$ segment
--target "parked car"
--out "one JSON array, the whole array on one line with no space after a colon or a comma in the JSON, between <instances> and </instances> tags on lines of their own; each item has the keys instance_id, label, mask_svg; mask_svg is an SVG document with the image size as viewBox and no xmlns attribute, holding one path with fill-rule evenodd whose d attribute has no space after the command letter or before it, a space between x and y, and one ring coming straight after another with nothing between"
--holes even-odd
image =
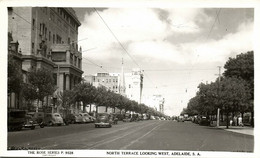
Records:
<instances>
[{"instance_id":1,"label":"parked car","mask_svg":"<svg viewBox=\"0 0 260 158\"><path fill-rule=\"evenodd\" d=\"M64 123L63 119L59 113L46 113L44 119L44 123L47 125L51 126L55 125L59 125L59 126L64 124Z\"/></svg>"},{"instance_id":2,"label":"parked car","mask_svg":"<svg viewBox=\"0 0 260 158\"><path fill-rule=\"evenodd\" d=\"M26 120L23 125L24 128L31 128L29 129L34 130L37 125L38 125L36 121L34 121L31 115L25 115Z\"/></svg>"},{"instance_id":3,"label":"parked car","mask_svg":"<svg viewBox=\"0 0 260 158\"><path fill-rule=\"evenodd\" d=\"M184 122L184 117L183 116L179 116L177 120L179 122Z\"/></svg>"},{"instance_id":4,"label":"parked car","mask_svg":"<svg viewBox=\"0 0 260 158\"><path fill-rule=\"evenodd\" d=\"M117 114L114 113L112 114L111 115L113 121L113 124L117 124L118 122Z\"/></svg>"},{"instance_id":5,"label":"parked car","mask_svg":"<svg viewBox=\"0 0 260 158\"><path fill-rule=\"evenodd\" d=\"M17 130L21 130L26 121L26 111L18 110L16 111L9 111L8 114L8 131Z\"/></svg>"},{"instance_id":6,"label":"parked car","mask_svg":"<svg viewBox=\"0 0 260 158\"><path fill-rule=\"evenodd\" d=\"M208 126L210 125L210 120L209 120L204 116L202 116L199 120L199 125Z\"/></svg>"},{"instance_id":7,"label":"parked car","mask_svg":"<svg viewBox=\"0 0 260 158\"><path fill-rule=\"evenodd\" d=\"M42 129L44 126L44 113L42 112L29 112L26 114L32 117L32 119L31 117L32 121L36 124L37 127L39 125Z\"/></svg>"},{"instance_id":8,"label":"parked car","mask_svg":"<svg viewBox=\"0 0 260 158\"><path fill-rule=\"evenodd\" d=\"M93 122L92 119L92 117L87 113L79 113L79 116L82 116L84 124L85 123Z\"/></svg>"},{"instance_id":9,"label":"parked car","mask_svg":"<svg viewBox=\"0 0 260 158\"><path fill-rule=\"evenodd\" d=\"M96 129L98 127L112 127L113 119L112 121L112 116L107 113L99 113L98 112L97 117L95 121L95 125Z\"/></svg>"},{"instance_id":10,"label":"parked car","mask_svg":"<svg viewBox=\"0 0 260 158\"><path fill-rule=\"evenodd\" d=\"M71 124L77 123L76 122L76 117L78 117L74 114L66 114L64 118L63 119L63 120L66 125Z\"/></svg>"}]
</instances>

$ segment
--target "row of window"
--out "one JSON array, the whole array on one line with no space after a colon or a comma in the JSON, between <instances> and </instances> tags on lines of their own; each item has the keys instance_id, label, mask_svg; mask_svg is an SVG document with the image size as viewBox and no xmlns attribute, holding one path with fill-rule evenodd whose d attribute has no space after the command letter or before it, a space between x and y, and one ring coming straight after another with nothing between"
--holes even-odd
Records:
<instances>
[{"instance_id":1,"label":"row of window","mask_svg":"<svg viewBox=\"0 0 260 158\"><path fill-rule=\"evenodd\" d=\"M47 41L47 28L44 23L40 23L40 36L44 37ZM63 44L64 42L63 40L62 42L62 37L57 34L56 35L56 39L55 38L55 34L53 34L53 44ZM71 43L70 38L69 36L67 42L67 43L72 45L73 48L78 49L78 45L74 43L76 42L72 41ZM49 31L49 41L51 41L51 31ZM35 19L33 19L33 30L35 26L34 27L35 23ZM56 42L54 41L56 40Z\"/></svg>"},{"instance_id":2,"label":"row of window","mask_svg":"<svg viewBox=\"0 0 260 158\"><path fill-rule=\"evenodd\" d=\"M77 30L78 28L76 23L70 15L62 8L58 8L58 14L65 20L69 23L71 24L71 26Z\"/></svg>"},{"instance_id":3,"label":"row of window","mask_svg":"<svg viewBox=\"0 0 260 158\"><path fill-rule=\"evenodd\" d=\"M111 83L111 81L116 82L117 84L118 80L116 79L111 80L113 79L106 79L106 83ZM102 82L105 82L105 79L102 79ZM98 82L100 82L100 79L97 79Z\"/></svg>"}]
</instances>

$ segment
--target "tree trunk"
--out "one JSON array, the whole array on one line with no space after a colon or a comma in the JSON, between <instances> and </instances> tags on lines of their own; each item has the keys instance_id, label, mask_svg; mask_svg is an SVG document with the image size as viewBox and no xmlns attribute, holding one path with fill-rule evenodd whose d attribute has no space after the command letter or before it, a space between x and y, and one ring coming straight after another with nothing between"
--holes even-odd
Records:
<instances>
[{"instance_id":1,"label":"tree trunk","mask_svg":"<svg viewBox=\"0 0 260 158\"><path fill-rule=\"evenodd\" d=\"M39 103L39 99L37 99L37 103L36 112L38 112Z\"/></svg>"},{"instance_id":2,"label":"tree trunk","mask_svg":"<svg viewBox=\"0 0 260 158\"><path fill-rule=\"evenodd\" d=\"M89 113L91 113L92 107L91 103L90 106Z\"/></svg>"},{"instance_id":3,"label":"tree trunk","mask_svg":"<svg viewBox=\"0 0 260 158\"><path fill-rule=\"evenodd\" d=\"M85 108L86 110L86 105L83 101L83 110L84 114L86 112Z\"/></svg>"},{"instance_id":4,"label":"tree trunk","mask_svg":"<svg viewBox=\"0 0 260 158\"><path fill-rule=\"evenodd\" d=\"M98 105L96 105L96 113L98 113Z\"/></svg>"},{"instance_id":5,"label":"tree trunk","mask_svg":"<svg viewBox=\"0 0 260 158\"><path fill-rule=\"evenodd\" d=\"M226 127L228 130L229 126L229 112L227 112L226 124L227 122Z\"/></svg>"},{"instance_id":6,"label":"tree trunk","mask_svg":"<svg viewBox=\"0 0 260 158\"><path fill-rule=\"evenodd\" d=\"M254 127L254 111L252 111L251 114L251 126Z\"/></svg>"}]
</instances>

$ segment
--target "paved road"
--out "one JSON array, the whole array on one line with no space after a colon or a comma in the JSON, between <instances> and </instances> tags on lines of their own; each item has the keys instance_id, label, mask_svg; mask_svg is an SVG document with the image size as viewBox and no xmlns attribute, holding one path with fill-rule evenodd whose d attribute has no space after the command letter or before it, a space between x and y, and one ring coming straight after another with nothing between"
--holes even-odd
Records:
<instances>
[{"instance_id":1,"label":"paved road","mask_svg":"<svg viewBox=\"0 0 260 158\"><path fill-rule=\"evenodd\" d=\"M117 125L115 125L111 128L94 128L94 124L75 124L67 126L53 127L47 127L40 129L39 127L34 130L26 130L14 132L8 132L8 146L25 147L34 147L42 149L105 149L128 150L134 149L135 150L180 150L203 151L229 151L250 152L254 152L254 137L248 135L238 134L220 129L213 128L202 126L188 122L178 122L168 121L148 120L150 121L131 122L125 123L121 122Z\"/></svg>"}]
</instances>

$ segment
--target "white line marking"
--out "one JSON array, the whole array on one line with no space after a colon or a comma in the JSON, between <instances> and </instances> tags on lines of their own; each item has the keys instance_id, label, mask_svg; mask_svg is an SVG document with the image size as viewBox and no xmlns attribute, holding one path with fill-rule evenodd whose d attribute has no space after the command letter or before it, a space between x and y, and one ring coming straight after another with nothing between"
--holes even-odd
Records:
<instances>
[{"instance_id":1,"label":"white line marking","mask_svg":"<svg viewBox=\"0 0 260 158\"><path fill-rule=\"evenodd\" d=\"M153 128L153 129L142 136L138 138L137 139L132 141L127 145L119 149L121 150L125 150L130 146L137 142L141 139L148 135L149 134L157 128L163 124L158 124L157 126Z\"/></svg>"}]
</instances>

